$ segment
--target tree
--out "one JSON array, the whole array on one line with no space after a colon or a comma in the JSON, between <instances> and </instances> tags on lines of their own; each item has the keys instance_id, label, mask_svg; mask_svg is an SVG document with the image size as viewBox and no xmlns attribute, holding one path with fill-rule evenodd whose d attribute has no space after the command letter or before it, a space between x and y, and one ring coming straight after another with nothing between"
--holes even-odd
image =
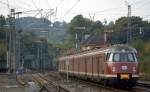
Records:
<instances>
[{"instance_id":1,"label":"tree","mask_svg":"<svg viewBox=\"0 0 150 92\"><path fill-rule=\"evenodd\" d=\"M25 48L29 48L28 49L32 47L32 43L36 41L34 40L38 37L36 35L31 32L25 32L27 33L22 33L21 36L21 40L24 45Z\"/></svg>"},{"instance_id":2,"label":"tree","mask_svg":"<svg viewBox=\"0 0 150 92\"><path fill-rule=\"evenodd\" d=\"M89 32L89 33L102 31L103 25L101 22L102 21L96 21L92 23L91 28Z\"/></svg>"},{"instance_id":3,"label":"tree","mask_svg":"<svg viewBox=\"0 0 150 92\"><path fill-rule=\"evenodd\" d=\"M133 41L140 38L145 39L145 40L150 38L150 31L149 26L150 28L148 21L143 21L141 17L136 16L132 16L131 18L130 16L130 25L128 29L128 18L126 17L122 17L115 21L115 26L114 30L115 30L112 36L111 42L115 42L114 41L123 43L125 42L126 44L127 40L127 32L129 36L129 28L131 33L130 35L131 37L131 41ZM119 35L122 34L124 35ZM116 38L118 39L113 39Z\"/></svg>"},{"instance_id":4,"label":"tree","mask_svg":"<svg viewBox=\"0 0 150 92\"><path fill-rule=\"evenodd\" d=\"M95 22L87 18L85 18L81 15L78 15L74 17L71 21L69 27L68 32L70 35L70 36L69 40L71 44L74 44L76 40L75 39L76 35L75 37L76 32L78 35L78 39L80 42L83 41L84 37L86 34L90 34L96 32L101 31L101 30L103 26L101 22L102 21L97 21ZM80 28L85 27L85 29L76 29L79 28L80 26Z\"/></svg>"},{"instance_id":5,"label":"tree","mask_svg":"<svg viewBox=\"0 0 150 92\"><path fill-rule=\"evenodd\" d=\"M71 21L69 25L68 33L70 34L69 40L68 40L70 44L74 45L76 40L75 41L76 33L78 34L78 39L81 40L82 40L82 38L86 32L86 30L84 29L79 30L75 28L84 27L87 29L87 26L88 28L91 24L91 21L89 19L85 18L81 15L78 15L74 17Z\"/></svg>"},{"instance_id":6,"label":"tree","mask_svg":"<svg viewBox=\"0 0 150 92\"><path fill-rule=\"evenodd\" d=\"M6 20L4 16L2 15L0 15L0 28L3 28L6 23Z\"/></svg>"},{"instance_id":7,"label":"tree","mask_svg":"<svg viewBox=\"0 0 150 92\"><path fill-rule=\"evenodd\" d=\"M123 17L119 18L119 19L115 21L115 24L116 30L120 30L119 31L123 30L128 27L128 18L126 17ZM136 26L141 27L145 26L143 24L142 18L141 18L137 16L133 16L131 17L130 18L130 23L131 21L130 25L131 23L130 27L133 27L131 28L136 27L138 27Z\"/></svg>"},{"instance_id":8,"label":"tree","mask_svg":"<svg viewBox=\"0 0 150 92\"><path fill-rule=\"evenodd\" d=\"M71 35L73 35L77 32L76 31L75 27L87 27L91 25L91 21L89 19L85 18L81 15L78 15L74 17L71 21L71 22L69 26L69 30L68 30Z\"/></svg>"},{"instance_id":9,"label":"tree","mask_svg":"<svg viewBox=\"0 0 150 92\"><path fill-rule=\"evenodd\" d=\"M115 27L115 23L112 21L110 21L107 27L109 29L114 29Z\"/></svg>"},{"instance_id":10,"label":"tree","mask_svg":"<svg viewBox=\"0 0 150 92\"><path fill-rule=\"evenodd\" d=\"M6 25L6 21L4 16L2 15L0 15L0 58L6 58L6 52L7 48L6 43L6 30L4 29L4 25Z\"/></svg>"}]
</instances>

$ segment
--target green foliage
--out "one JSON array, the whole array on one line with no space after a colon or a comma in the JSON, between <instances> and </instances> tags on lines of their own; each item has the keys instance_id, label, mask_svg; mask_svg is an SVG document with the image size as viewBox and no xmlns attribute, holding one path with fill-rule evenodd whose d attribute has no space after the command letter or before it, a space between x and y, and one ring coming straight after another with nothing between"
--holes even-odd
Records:
<instances>
[{"instance_id":1,"label":"green foliage","mask_svg":"<svg viewBox=\"0 0 150 92\"><path fill-rule=\"evenodd\" d=\"M115 28L120 31L123 30L128 27L128 18L126 17L122 17L120 18L117 20L116 20L115 24ZM141 20L143 19L137 16L132 16L130 19L130 26L133 27L143 27L144 26L144 22Z\"/></svg>"},{"instance_id":2,"label":"green foliage","mask_svg":"<svg viewBox=\"0 0 150 92\"><path fill-rule=\"evenodd\" d=\"M71 21L69 27L68 32L70 35L68 42L69 41L68 43L67 41L67 45L70 45L70 43L72 47L73 46L75 45L75 40L76 42L75 38L76 36L75 35L77 32L78 36L79 43L83 41L84 36L87 34L91 34L92 33L101 31L101 30L103 26L101 22L99 21L97 21L95 22L87 18L85 18L81 15L78 15L74 17ZM81 28L85 27L85 29L77 29L77 28L81 27L79 28L83 27Z\"/></svg>"},{"instance_id":3,"label":"green foliage","mask_svg":"<svg viewBox=\"0 0 150 92\"><path fill-rule=\"evenodd\" d=\"M132 46L136 48L138 52L138 56L140 65L140 72L145 73L150 73L150 67L149 69L150 65L149 59L150 55L150 41L144 41L140 39L135 40L133 43L132 41Z\"/></svg>"},{"instance_id":4,"label":"green foliage","mask_svg":"<svg viewBox=\"0 0 150 92\"><path fill-rule=\"evenodd\" d=\"M6 58L6 53L7 49L6 42L6 29L5 31L4 26L6 23L5 17L2 15L0 15L0 58Z\"/></svg>"},{"instance_id":5,"label":"green foliage","mask_svg":"<svg viewBox=\"0 0 150 92\"><path fill-rule=\"evenodd\" d=\"M6 55L7 47L4 41L0 41L0 58L6 58Z\"/></svg>"},{"instance_id":6,"label":"green foliage","mask_svg":"<svg viewBox=\"0 0 150 92\"><path fill-rule=\"evenodd\" d=\"M32 47L32 43L35 41L36 37L36 35L30 32L25 32L27 33L21 34L21 40L23 43L26 49L27 48L31 48Z\"/></svg>"},{"instance_id":7,"label":"green foliage","mask_svg":"<svg viewBox=\"0 0 150 92\"><path fill-rule=\"evenodd\" d=\"M143 21L141 17L133 16L130 19L130 30L131 34L130 34L132 38L130 39L133 40L129 42L131 42L138 39L143 39L144 41L148 41L146 40L150 39L150 23L149 25L148 21ZM128 21L127 17L122 17L117 20L116 21L114 25L112 23L112 27L110 25L110 24L106 27L109 28L109 27L111 28L114 28L114 32L112 33L111 34L110 39L109 37L111 44L122 43L126 43L127 41L127 33L128 35L128 39L129 37L129 32L128 25Z\"/></svg>"},{"instance_id":8,"label":"green foliage","mask_svg":"<svg viewBox=\"0 0 150 92\"><path fill-rule=\"evenodd\" d=\"M68 24L64 22L60 22L56 21L56 23L55 21L49 32L48 41L50 43L56 44L63 43L65 39L67 39L69 35L67 32Z\"/></svg>"},{"instance_id":9,"label":"green foliage","mask_svg":"<svg viewBox=\"0 0 150 92\"><path fill-rule=\"evenodd\" d=\"M89 19L85 18L81 15L78 15L74 17L71 21L69 28L69 30L68 30L71 35L72 33L72 35L76 33L76 27L87 27L91 25L91 21ZM82 29L82 31L83 31L83 30Z\"/></svg>"},{"instance_id":10,"label":"green foliage","mask_svg":"<svg viewBox=\"0 0 150 92\"><path fill-rule=\"evenodd\" d=\"M0 15L0 28L4 28L3 27L6 23L5 17L2 15Z\"/></svg>"}]
</instances>

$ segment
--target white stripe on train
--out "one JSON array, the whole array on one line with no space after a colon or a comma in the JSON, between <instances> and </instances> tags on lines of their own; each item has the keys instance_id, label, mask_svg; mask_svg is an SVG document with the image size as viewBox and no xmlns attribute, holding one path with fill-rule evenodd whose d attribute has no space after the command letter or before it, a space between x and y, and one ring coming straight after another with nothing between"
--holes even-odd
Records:
<instances>
[{"instance_id":1,"label":"white stripe on train","mask_svg":"<svg viewBox=\"0 0 150 92\"><path fill-rule=\"evenodd\" d=\"M72 71L68 71L69 72L68 73L77 74L86 75L93 76L97 77L95 76L108 77L117 77L117 74L102 74L92 73L78 72ZM133 77L139 77L139 75L135 74L133 75L131 76ZM67 71L64 70L59 70L59 72L64 72L65 73L66 72L67 73Z\"/></svg>"}]
</instances>

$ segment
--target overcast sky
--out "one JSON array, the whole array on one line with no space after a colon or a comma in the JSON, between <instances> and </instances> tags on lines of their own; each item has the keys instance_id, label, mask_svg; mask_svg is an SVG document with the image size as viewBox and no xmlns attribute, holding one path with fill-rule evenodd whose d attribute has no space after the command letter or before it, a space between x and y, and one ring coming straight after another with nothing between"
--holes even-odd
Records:
<instances>
[{"instance_id":1,"label":"overcast sky","mask_svg":"<svg viewBox=\"0 0 150 92\"><path fill-rule=\"evenodd\" d=\"M49 9L54 9L55 12L57 7L57 12L56 16L52 16L51 19L54 21L58 20L63 21L63 20L68 22L76 15L81 14L85 17L90 18L90 17L96 21L97 20L104 21L104 19L108 20L109 21L114 21L118 18L122 16L127 16L127 4L131 4L132 8L132 16L140 16L146 20L150 20L150 0L110 0L0 0L0 14L6 15L10 13L9 12L8 8L14 8L15 8L17 12L20 11L21 11L24 12L21 16L20 14L20 17L29 16L33 16L39 17L44 16L51 10L46 10ZM23 11L38 10L39 10L42 9L45 11L39 12L40 11L32 12L25 12ZM9 7L7 5L9 2ZM94 15L94 18L92 18L93 17ZM50 19L50 17L48 18Z\"/></svg>"}]
</instances>

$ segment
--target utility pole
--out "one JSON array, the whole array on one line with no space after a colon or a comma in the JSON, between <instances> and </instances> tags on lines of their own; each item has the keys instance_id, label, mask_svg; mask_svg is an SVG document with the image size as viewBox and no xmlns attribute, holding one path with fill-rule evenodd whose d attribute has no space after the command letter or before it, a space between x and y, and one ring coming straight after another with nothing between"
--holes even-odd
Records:
<instances>
[{"instance_id":1,"label":"utility pole","mask_svg":"<svg viewBox=\"0 0 150 92\"><path fill-rule=\"evenodd\" d=\"M40 48L38 44L37 51L37 61L36 66L37 64L37 70L40 70Z\"/></svg>"},{"instance_id":2,"label":"utility pole","mask_svg":"<svg viewBox=\"0 0 150 92\"><path fill-rule=\"evenodd\" d=\"M8 61L9 65L9 73L10 73L14 72L12 71L15 70L15 9L11 9L9 17L9 46L8 59L9 63Z\"/></svg>"},{"instance_id":3,"label":"utility pole","mask_svg":"<svg viewBox=\"0 0 150 92\"><path fill-rule=\"evenodd\" d=\"M16 37L16 44L15 42L16 47L15 45L16 50L15 48L16 52L15 50L16 54L16 68L22 67L21 66L21 61L20 63L21 59L20 53L21 55L20 51L21 47L20 49L20 41L21 37L20 37L22 30L15 30L16 35L15 39ZM19 18L19 15L23 13L21 12L15 12L16 18L20 19Z\"/></svg>"},{"instance_id":4,"label":"utility pole","mask_svg":"<svg viewBox=\"0 0 150 92\"><path fill-rule=\"evenodd\" d=\"M43 43L41 40L40 47L40 51L41 49L40 54L40 71L43 72L43 45L42 47Z\"/></svg>"},{"instance_id":5,"label":"utility pole","mask_svg":"<svg viewBox=\"0 0 150 92\"><path fill-rule=\"evenodd\" d=\"M9 28L10 26L9 35L9 55L8 53L9 57L9 60L8 58L9 62L9 72L14 73L15 73L15 72L19 65L20 59L20 38L18 34L18 32L20 31L21 32L20 30L18 31L16 31L15 26L15 20L16 16L15 18L16 14L18 19L19 18L19 14L23 13L21 12L15 12L15 9L11 9L10 13L9 22Z\"/></svg>"},{"instance_id":6,"label":"utility pole","mask_svg":"<svg viewBox=\"0 0 150 92\"><path fill-rule=\"evenodd\" d=\"M131 28L131 5L128 5L128 13L127 20L128 24L127 33L127 44L131 41L132 37Z\"/></svg>"}]
</instances>

